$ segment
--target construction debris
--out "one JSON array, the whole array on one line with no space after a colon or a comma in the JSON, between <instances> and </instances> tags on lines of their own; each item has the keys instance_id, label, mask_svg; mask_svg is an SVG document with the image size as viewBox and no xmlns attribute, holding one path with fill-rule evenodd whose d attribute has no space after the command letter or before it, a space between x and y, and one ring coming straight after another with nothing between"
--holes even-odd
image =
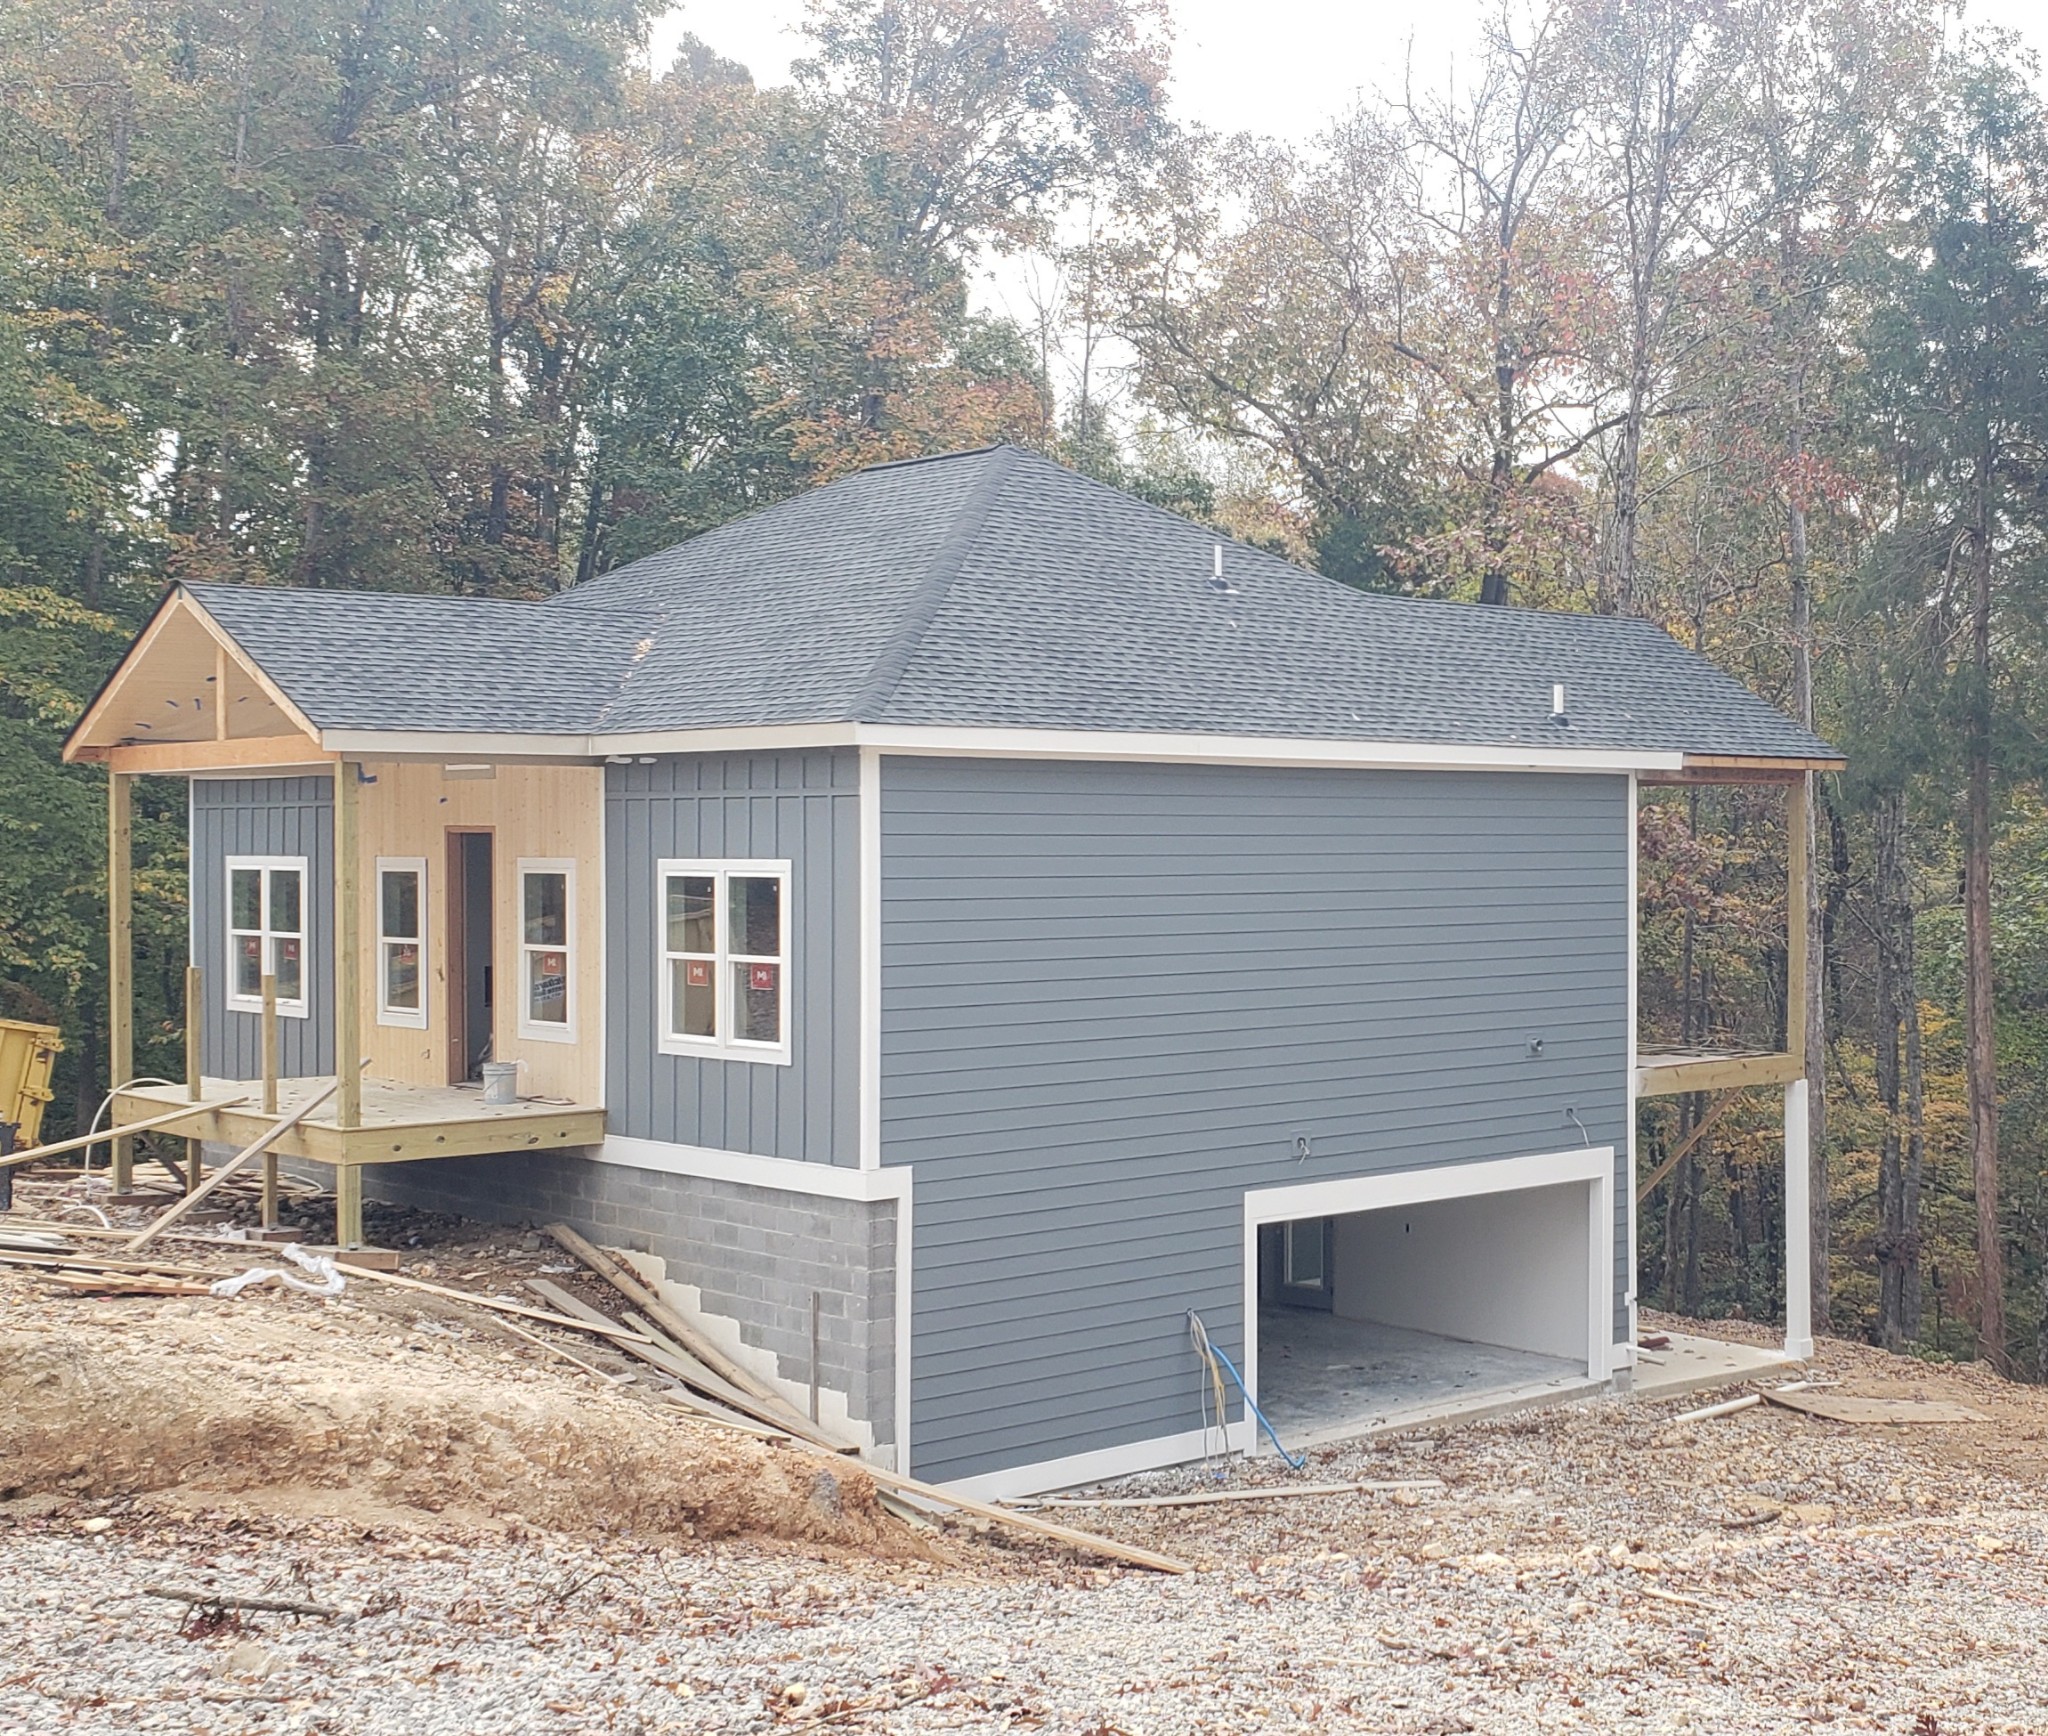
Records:
<instances>
[{"instance_id":1,"label":"construction debris","mask_svg":"<svg viewBox=\"0 0 2048 1736\"><path fill-rule=\"evenodd\" d=\"M1445 1486L1440 1478L1375 1480L1309 1485L1282 1485L1196 1492L1172 1495L1111 1497L1095 1496L1050 1496L1004 1503L1017 1510L1057 1507L1135 1508L1192 1506L1219 1503L1323 1497L1360 1493L1388 1493L1442 1490Z\"/></svg>"},{"instance_id":2,"label":"construction debris","mask_svg":"<svg viewBox=\"0 0 2048 1736\"><path fill-rule=\"evenodd\" d=\"M1712 1404L1682 1413L1668 1420L1672 1426L1698 1422L1730 1415L1756 1407L1762 1403L1762 1396L1753 1393L1741 1397Z\"/></svg>"},{"instance_id":3,"label":"construction debris","mask_svg":"<svg viewBox=\"0 0 2048 1736\"><path fill-rule=\"evenodd\" d=\"M1925 1424L1981 1424L1993 1420L1987 1413L1959 1403L1919 1398L1878 1398L1839 1393L1766 1388L1760 1396L1771 1404L1808 1415L1842 1423L1876 1425Z\"/></svg>"}]
</instances>

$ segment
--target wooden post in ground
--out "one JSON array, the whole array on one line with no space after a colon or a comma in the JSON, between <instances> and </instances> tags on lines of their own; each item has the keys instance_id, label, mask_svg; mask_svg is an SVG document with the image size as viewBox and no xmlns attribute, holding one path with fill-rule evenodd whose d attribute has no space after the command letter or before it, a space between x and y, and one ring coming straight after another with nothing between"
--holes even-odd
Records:
<instances>
[{"instance_id":1,"label":"wooden post in ground","mask_svg":"<svg viewBox=\"0 0 2048 1736\"><path fill-rule=\"evenodd\" d=\"M334 936L335 1066L338 1083L336 1124L343 1131L359 1127L361 1114L361 932L359 853L359 764L342 759L334 768L334 833L335 865L333 929Z\"/></svg>"},{"instance_id":2,"label":"wooden post in ground","mask_svg":"<svg viewBox=\"0 0 2048 1736\"><path fill-rule=\"evenodd\" d=\"M108 847L109 969L108 973L109 1089L116 1089L134 1078L132 889L133 877L132 774L108 771L109 808ZM116 1194L133 1191L133 1139L121 1136L112 1142L110 1180Z\"/></svg>"},{"instance_id":3,"label":"wooden post in ground","mask_svg":"<svg viewBox=\"0 0 2048 1736\"><path fill-rule=\"evenodd\" d=\"M203 1009L203 976L200 966L188 964L185 976L184 1010L186 1083L189 1102L202 1101L203 1065L202 1031ZM189 1137L186 1141L186 1179L188 1192L196 1189L201 1184L203 1168L203 1140Z\"/></svg>"},{"instance_id":4,"label":"wooden post in ground","mask_svg":"<svg viewBox=\"0 0 2048 1736\"><path fill-rule=\"evenodd\" d=\"M276 1116L279 1054L279 1034L277 1004L277 979L272 971L261 975L261 1054L262 1076L260 1107L265 1116ZM278 1160L274 1151L265 1151L264 1158L261 1215L261 1226L267 1230L276 1228L278 1189Z\"/></svg>"},{"instance_id":5,"label":"wooden post in ground","mask_svg":"<svg viewBox=\"0 0 2048 1736\"><path fill-rule=\"evenodd\" d=\"M335 1165L336 1221L336 1247L343 1249L361 1248L363 1241L363 1205L361 1171L359 1164L340 1162Z\"/></svg>"}]
</instances>

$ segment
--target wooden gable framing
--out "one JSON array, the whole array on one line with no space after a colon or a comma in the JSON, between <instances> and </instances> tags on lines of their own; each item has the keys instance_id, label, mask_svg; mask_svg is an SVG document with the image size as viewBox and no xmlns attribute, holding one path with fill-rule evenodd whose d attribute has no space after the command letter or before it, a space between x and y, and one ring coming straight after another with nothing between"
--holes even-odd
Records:
<instances>
[{"instance_id":1,"label":"wooden gable framing","mask_svg":"<svg viewBox=\"0 0 2048 1736\"><path fill-rule=\"evenodd\" d=\"M65 760L103 762L115 771L179 773L325 765L339 757L320 746L318 729L189 593L174 587L86 710L65 743Z\"/></svg>"}]
</instances>

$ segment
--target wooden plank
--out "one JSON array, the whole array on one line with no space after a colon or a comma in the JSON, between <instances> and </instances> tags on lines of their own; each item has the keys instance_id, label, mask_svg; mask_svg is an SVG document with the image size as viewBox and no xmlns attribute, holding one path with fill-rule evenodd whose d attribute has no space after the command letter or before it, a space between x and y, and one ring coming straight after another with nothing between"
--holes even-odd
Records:
<instances>
[{"instance_id":1,"label":"wooden plank","mask_svg":"<svg viewBox=\"0 0 2048 1736\"><path fill-rule=\"evenodd\" d=\"M309 737L297 734L195 742L155 742L117 745L103 750L106 763L116 771L139 775L170 775L254 769L322 771L331 768L338 756L321 748Z\"/></svg>"},{"instance_id":2,"label":"wooden plank","mask_svg":"<svg viewBox=\"0 0 2048 1736\"><path fill-rule=\"evenodd\" d=\"M73 1136L11 1155L0 1161L0 1167L13 1168L111 1139L118 1135L125 1136L169 1126L201 1116L210 1116L244 1102L247 1098L236 1098L221 1102L187 1105L141 1120L121 1124L118 1129L112 1128L95 1133Z\"/></svg>"},{"instance_id":3,"label":"wooden plank","mask_svg":"<svg viewBox=\"0 0 2048 1736\"><path fill-rule=\"evenodd\" d=\"M352 1267L349 1275L372 1279L377 1283L428 1294L556 1327L586 1332L610 1339L627 1349L646 1342L640 1335L622 1326L602 1325L525 1305L400 1274Z\"/></svg>"},{"instance_id":4,"label":"wooden plank","mask_svg":"<svg viewBox=\"0 0 2048 1736\"><path fill-rule=\"evenodd\" d=\"M1774 1405L1826 1420L1868 1425L1982 1423L1994 1420L1988 1414L1957 1402L1911 1398L1874 1398L1830 1392L1780 1390L1765 1388L1760 1396Z\"/></svg>"},{"instance_id":5,"label":"wooden plank","mask_svg":"<svg viewBox=\"0 0 2048 1736\"><path fill-rule=\"evenodd\" d=\"M1782 1085L1803 1075L1797 1057L1783 1053L1641 1063L1637 1070L1638 1096L1667 1096L1696 1091L1716 1092L1768 1085Z\"/></svg>"},{"instance_id":6,"label":"wooden plank","mask_svg":"<svg viewBox=\"0 0 2048 1736\"><path fill-rule=\"evenodd\" d=\"M340 1088L337 1094L336 1124L344 1131L355 1129L361 1122L360 1065L365 1059L362 1041L362 978L359 850L360 766L345 760L336 766L334 780L334 934L335 1056ZM342 1246L351 1238L337 1233Z\"/></svg>"},{"instance_id":7,"label":"wooden plank","mask_svg":"<svg viewBox=\"0 0 2048 1736\"><path fill-rule=\"evenodd\" d=\"M1638 1205L1700 1144L1739 1099L1737 1093L1731 1091L1723 1094L1710 1106L1700 1121L1668 1156L1636 1187L1634 1197Z\"/></svg>"},{"instance_id":8,"label":"wooden plank","mask_svg":"<svg viewBox=\"0 0 2048 1736\"><path fill-rule=\"evenodd\" d=\"M165 1229L169 1228L246 1164L269 1148L271 1144L335 1092L336 1086L330 1085L278 1121L255 1141L234 1155L204 1183L124 1244L127 1252L137 1251Z\"/></svg>"},{"instance_id":9,"label":"wooden plank","mask_svg":"<svg viewBox=\"0 0 2048 1736\"><path fill-rule=\"evenodd\" d=\"M199 966L187 964L184 986L185 1060L187 1096L190 1101L196 1103L202 1101L203 974ZM195 1136L186 1140L186 1182L188 1191L197 1185L203 1173L203 1142Z\"/></svg>"},{"instance_id":10,"label":"wooden plank","mask_svg":"<svg viewBox=\"0 0 2048 1736\"><path fill-rule=\"evenodd\" d=\"M1192 1571L1187 1564L1172 1558L1020 1512L975 1500L863 1461L860 1469L880 1486L910 1496L922 1502L949 1507L1004 1526L1053 1540L1076 1550L1175 1575ZM805 1443L792 1443L794 1450L818 1451Z\"/></svg>"},{"instance_id":11,"label":"wooden plank","mask_svg":"<svg viewBox=\"0 0 2048 1736\"><path fill-rule=\"evenodd\" d=\"M261 1004L260 1027L262 1085L260 1106L263 1113L272 1116L277 1114L277 1089L279 1065L279 1038L277 980L273 971L261 974ZM279 1156L274 1147L264 1153L260 1213L261 1227L267 1231L276 1227L279 1183Z\"/></svg>"},{"instance_id":12,"label":"wooden plank","mask_svg":"<svg viewBox=\"0 0 2048 1736\"><path fill-rule=\"evenodd\" d=\"M108 772L109 811L108 848L109 971L108 978L109 1028L109 1087L117 1088L134 1078L133 1006L134 1002L132 777L123 771ZM110 1180L114 1193L133 1190L133 1139L117 1136L111 1148Z\"/></svg>"},{"instance_id":13,"label":"wooden plank","mask_svg":"<svg viewBox=\"0 0 2048 1736\"><path fill-rule=\"evenodd\" d=\"M1337 1496L1345 1494L1440 1490L1446 1486L1440 1478L1361 1481L1314 1485L1280 1485L1141 1497L1081 1497L1051 1496L1005 1503L1014 1509L1077 1508L1138 1509Z\"/></svg>"},{"instance_id":14,"label":"wooden plank","mask_svg":"<svg viewBox=\"0 0 2048 1736\"><path fill-rule=\"evenodd\" d=\"M670 1308L652 1288L602 1250L595 1247L567 1225L546 1225L546 1234L598 1274L703 1365L765 1409L766 1419L802 1438L813 1439L835 1451L843 1444L821 1433L762 1380L728 1357L693 1325Z\"/></svg>"},{"instance_id":15,"label":"wooden plank","mask_svg":"<svg viewBox=\"0 0 2048 1736\"><path fill-rule=\"evenodd\" d=\"M337 1247L346 1249L359 1247L364 1240L363 1219L363 1201L361 1167L357 1164L344 1162L336 1165L334 1173L335 1209L335 1239Z\"/></svg>"}]
</instances>

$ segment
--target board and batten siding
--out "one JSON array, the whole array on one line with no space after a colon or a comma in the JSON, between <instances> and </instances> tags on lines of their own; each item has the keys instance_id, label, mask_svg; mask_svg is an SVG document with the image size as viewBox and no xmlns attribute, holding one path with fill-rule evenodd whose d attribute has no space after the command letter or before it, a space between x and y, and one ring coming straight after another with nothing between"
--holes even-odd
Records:
<instances>
[{"instance_id":1,"label":"board and batten siding","mask_svg":"<svg viewBox=\"0 0 2048 1736\"><path fill-rule=\"evenodd\" d=\"M309 925L303 960L308 1010L304 1017L279 1017L279 1068L284 1077L320 1076L333 1073L333 801L331 777L321 775L270 779L194 779L190 786L190 909L192 961L201 968L205 1010L202 1044L202 1070L215 1078L254 1079L262 1073L260 1014L228 1008L227 859L238 856L298 856L307 859L306 916Z\"/></svg>"},{"instance_id":2,"label":"board and batten siding","mask_svg":"<svg viewBox=\"0 0 2048 1736\"><path fill-rule=\"evenodd\" d=\"M632 1137L851 1167L858 1164L858 755L851 749L678 756L606 767L606 1095L608 1131ZM657 1051L659 942L655 864L664 859L786 859L792 864L788 1005L792 1038L790 1064L671 1055Z\"/></svg>"},{"instance_id":3,"label":"board and batten siding","mask_svg":"<svg viewBox=\"0 0 2048 1736\"><path fill-rule=\"evenodd\" d=\"M1243 1194L1256 1188L1609 1144L1626 1151L1629 787L1623 776L1341 771L887 757L882 760L882 1161L914 1166L912 1470L940 1481L1181 1433L1202 1423L1187 1310L1235 1357L1243 1350ZM1625 1331L1627 1178L1616 1173L1616 1327Z\"/></svg>"}]
</instances>

